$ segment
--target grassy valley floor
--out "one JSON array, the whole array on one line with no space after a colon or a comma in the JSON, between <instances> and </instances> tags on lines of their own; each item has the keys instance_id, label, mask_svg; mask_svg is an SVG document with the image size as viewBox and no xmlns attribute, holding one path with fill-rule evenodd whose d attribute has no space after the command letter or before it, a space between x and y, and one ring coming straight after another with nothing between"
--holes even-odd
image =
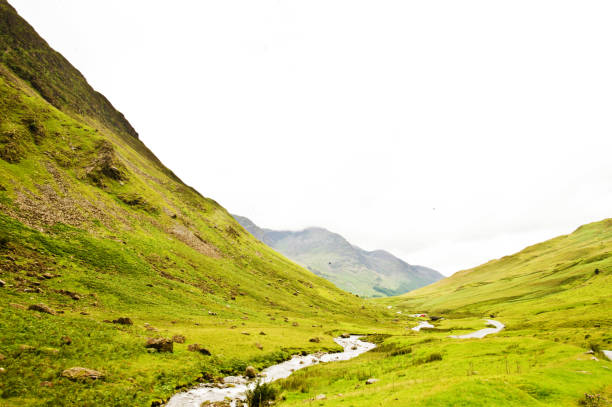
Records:
<instances>
[{"instance_id":1,"label":"grassy valley floor","mask_svg":"<svg viewBox=\"0 0 612 407\"><path fill-rule=\"evenodd\" d=\"M320 394L326 394L325 400L311 401L311 405L340 406L376 406L381 405L438 406L607 406L612 402L612 364L601 351L612 347L612 219L581 226L571 234L532 246L514 255L495 260L473 269L460 272L447 279L399 297L375 300L395 315L396 330L392 336L374 336L381 343L377 349L354 360L331 365L313 367L297 373L279 385L285 390L283 405L301 405ZM480 339L456 339L448 337L482 329L490 317L505 324L506 328L499 333ZM416 332L410 329L423 319L408 317L417 312L445 318L432 323L436 327ZM368 378L380 379L375 384L365 385Z\"/></svg>"},{"instance_id":2,"label":"grassy valley floor","mask_svg":"<svg viewBox=\"0 0 612 407\"><path fill-rule=\"evenodd\" d=\"M381 343L378 348L354 360L312 367L296 373L279 384L284 391L282 406L316 405L321 406L382 406L386 405L417 406L541 406L608 405L603 401L598 404L588 404L586 393L602 399L612 400L612 364L599 353L587 354L590 348L589 334L599 336L600 341L609 341L612 337L603 335L601 330L568 328L551 331L510 327L498 334L481 339L452 339L447 335L467 333L484 327L485 322L480 319L467 318L443 321L434 328L415 332L409 329L392 336L381 335L370 338ZM324 393L326 399L309 401ZM371 378L379 379L374 384L365 384Z\"/></svg>"}]
</instances>

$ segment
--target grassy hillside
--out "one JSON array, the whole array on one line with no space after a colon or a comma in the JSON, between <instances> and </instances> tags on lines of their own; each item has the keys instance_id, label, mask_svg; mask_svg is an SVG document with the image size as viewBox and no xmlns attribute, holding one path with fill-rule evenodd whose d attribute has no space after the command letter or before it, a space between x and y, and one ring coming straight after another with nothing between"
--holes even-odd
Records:
<instances>
[{"instance_id":1,"label":"grassy hillside","mask_svg":"<svg viewBox=\"0 0 612 407\"><path fill-rule=\"evenodd\" d=\"M358 331L378 317L379 311L277 254L245 231L221 206L185 185L153 156L120 113L88 84L78 71L46 44L6 1L0 0L0 241L0 405L51 405L55 406L150 405L153 400L164 399L186 384L243 371L247 363L260 367L289 356L295 349L323 349L336 347L331 338L338 329ZM78 382L60 376L63 370L77 366L93 369L106 374L103 380ZM186 343L174 342L174 353L152 353L144 345L149 337L171 338L183 334ZM188 351L188 346L196 343L210 350L211 356ZM51 313L40 312L28 307L42 303ZM112 323L122 317L128 317L134 324ZM319 343L308 342L313 336L322 338Z\"/></svg>"},{"instance_id":2,"label":"grassy hillside","mask_svg":"<svg viewBox=\"0 0 612 407\"><path fill-rule=\"evenodd\" d=\"M352 361L300 371L282 383L287 400L282 406L297 406L318 394L327 394L324 406L373 406L384 405L435 406L608 406L612 401L612 364L600 351L612 347L612 218L578 228L574 233L531 246L520 252L456 274L446 279L402 296L375 300L396 312L396 326L404 332L375 337L382 343L374 352ZM506 325L506 329L483 339L457 339L448 337L485 328L485 318L493 317ZM410 329L423 319L406 316L418 312L446 318L433 322L435 328L416 332ZM365 386L365 380L372 377L380 380L374 384Z\"/></svg>"},{"instance_id":3,"label":"grassy hillside","mask_svg":"<svg viewBox=\"0 0 612 407\"><path fill-rule=\"evenodd\" d=\"M473 316L493 314L507 321L510 326L515 324L522 327L543 326L547 328L566 327L591 327L595 325L612 326L612 235L612 218L582 226L573 233L531 246L516 254L491 261L476 268L459 272L446 279L393 300L394 305L414 309L423 309L434 313Z\"/></svg>"},{"instance_id":4,"label":"grassy hillside","mask_svg":"<svg viewBox=\"0 0 612 407\"><path fill-rule=\"evenodd\" d=\"M278 231L260 228L247 218L233 215L243 227L257 238L276 250L347 291L366 297L379 297L402 294L444 278L439 272L422 266L411 265L383 250L367 251L353 245L340 235L321 228L309 228L299 231Z\"/></svg>"},{"instance_id":5,"label":"grassy hillside","mask_svg":"<svg viewBox=\"0 0 612 407\"><path fill-rule=\"evenodd\" d=\"M331 338L340 332L379 333L369 338L380 344L376 351L350 361L318 365L299 372L279 384L285 395L279 405L302 405L322 392L327 396L315 405L372 406L385 404L420 406L539 406L604 405L612 396L612 363L603 360L600 350L612 347L612 318L610 314L612 225L611 219L582 227L573 233L529 248L400 297L366 301L345 292L280 255L245 231L221 206L185 185L146 148L129 124L106 99L91 88L79 72L45 43L5 0L0 0L0 279L0 406L154 406L184 386L242 372L248 364L261 368L286 358L295 352L337 348ZM492 313L508 329L485 339L456 340L447 336L479 329ZM435 328L419 332L410 330L418 321L407 314L426 311L447 318L434 322ZM94 369L104 376L97 379L72 380L61 374L74 366ZM151 338L173 339L173 352L158 352L144 345ZM371 376L381 380L369 386L363 382ZM211 353L188 350L197 344Z\"/></svg>"}]
</instances>

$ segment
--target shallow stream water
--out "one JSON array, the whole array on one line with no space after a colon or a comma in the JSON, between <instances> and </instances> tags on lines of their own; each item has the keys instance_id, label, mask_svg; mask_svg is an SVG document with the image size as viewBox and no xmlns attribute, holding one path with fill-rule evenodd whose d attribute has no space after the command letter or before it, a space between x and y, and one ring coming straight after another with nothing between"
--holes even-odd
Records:
<instances>
[{"instance_id":1,"label":"shallow stream water","mask_svg":"<svg viewBox=\"0 0 612 407\"><path fill-rule=\"evenodd\" d=\"M419 331L423 328L435 328L435 326L426 321L421 321L417 326L410 328L413 330L418 332Z\"/></svg>"},{"instance_id":2,"label":"shallow stream water","mask_svg":"<svg viewBox=\"0 0 612 407\"><path fill-rule=\"evenodd\" d=\"M269 367L261 372L260 382L270 382L290 376L294 371L323 362L331 362L351 359L374 348L376 345L372 343L361 341L357 335L353 335L348 338L334 338L335 342L343 347L344 351L336 353L318 353L305 356L293 356L290 360ZM208 383L175 395L167 402L166 407L199 407L205 401L216 402L231 398L234 407L237 400L245 400L245 390L255 387L255 381L248 381L244 376L229 376L224 378L223 384Z\"/></svg>"},{"instance_id":3,"label":"shallow stream water","mask_svg":"<svg viewBox=\"0 0 612 407\"><path fill-rule=\"evenodd\" d=\"M487 323L495 326L495 328L485 328L468 334L460 335L452 335L448 337L460 339L476 338L480 339L490 334L498 333L506 326L500 322L490 319L486 319Z\"/></svg>"}]
</instances>

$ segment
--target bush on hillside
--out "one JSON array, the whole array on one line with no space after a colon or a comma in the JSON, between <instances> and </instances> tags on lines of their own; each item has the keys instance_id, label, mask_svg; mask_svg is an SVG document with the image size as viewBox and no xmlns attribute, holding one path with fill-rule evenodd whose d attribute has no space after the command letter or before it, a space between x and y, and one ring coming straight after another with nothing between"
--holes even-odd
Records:
<instances>
[{"instance_id":1,"label":"bush on hillside","mask_svg":"<svg viewBox=\"0 0 612 407\"><path fill-rule=\"evenodd\" d=\"M276 399L277 395L277 390L271 384L267 383L262 383L258 381L253 389L247 390L245 394L247 399L247 403L249 407L259 407L268 406Z\"/></svg>"},{"instance_id":2,"label":"bush on hillside","mask_svg":"<svg viewBox=\"0 0 612 407\"><path fill-rule=\"evenodd\" d=\"M427 363L435 361L441 361L443 358L441 354L439 353L432 353L426 357L425 362Z\"/></svg>"}]
</instances>

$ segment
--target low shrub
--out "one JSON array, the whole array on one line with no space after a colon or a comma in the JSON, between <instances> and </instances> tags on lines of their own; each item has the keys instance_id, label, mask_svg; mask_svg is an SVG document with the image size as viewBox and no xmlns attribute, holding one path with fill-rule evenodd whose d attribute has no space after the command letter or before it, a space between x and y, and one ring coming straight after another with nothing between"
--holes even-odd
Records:
<instances>
[{"instance_id":1,"label":"low shrub","mask_svg":"<svg viewBox=\"0 0 612 407\"><path fill-rule=\"evenodd\" d=\"M247 399L247 403L249 407L261 407L270 405L277 398L278 390L268 383L262 383L258 381L253 389L247 390L245 394Z\"/></svg>"},{"instance_id":2,"label":"low shrub","mask_svg":"<svg viewBox=\"0 0 612 407\"><path fill-rule=\"evenodd\" d=\"M441 361L443 358L441 354L439 353L432 353L425 358L425 363L429 363L435 361Z\"/></svg>"},{"instance_id":3,"label":"low shrub","mask_svg":"<svg viewBox=\"0 0 612 407\"><path fill-rule=\"evenodd\" d=\"M585 393L584 398L579 401L579 405L589 407L596 407L608 405L608 401L600 394L593 394Z\"/></svg>"},{"instance_id":4,"label":"low shrub","mask_svg":"<svg viewBox=\"0 0 612 407\"><path fill-rule=\"evenodd\" d=\"M431 354L426 356L422 358L416 359L415 359L413 363L414 365L418 365L426 363L430 363L436 361L440 361L444 358L443 357L440 353L433 353Z\"/></svg>"}]
</instances>

